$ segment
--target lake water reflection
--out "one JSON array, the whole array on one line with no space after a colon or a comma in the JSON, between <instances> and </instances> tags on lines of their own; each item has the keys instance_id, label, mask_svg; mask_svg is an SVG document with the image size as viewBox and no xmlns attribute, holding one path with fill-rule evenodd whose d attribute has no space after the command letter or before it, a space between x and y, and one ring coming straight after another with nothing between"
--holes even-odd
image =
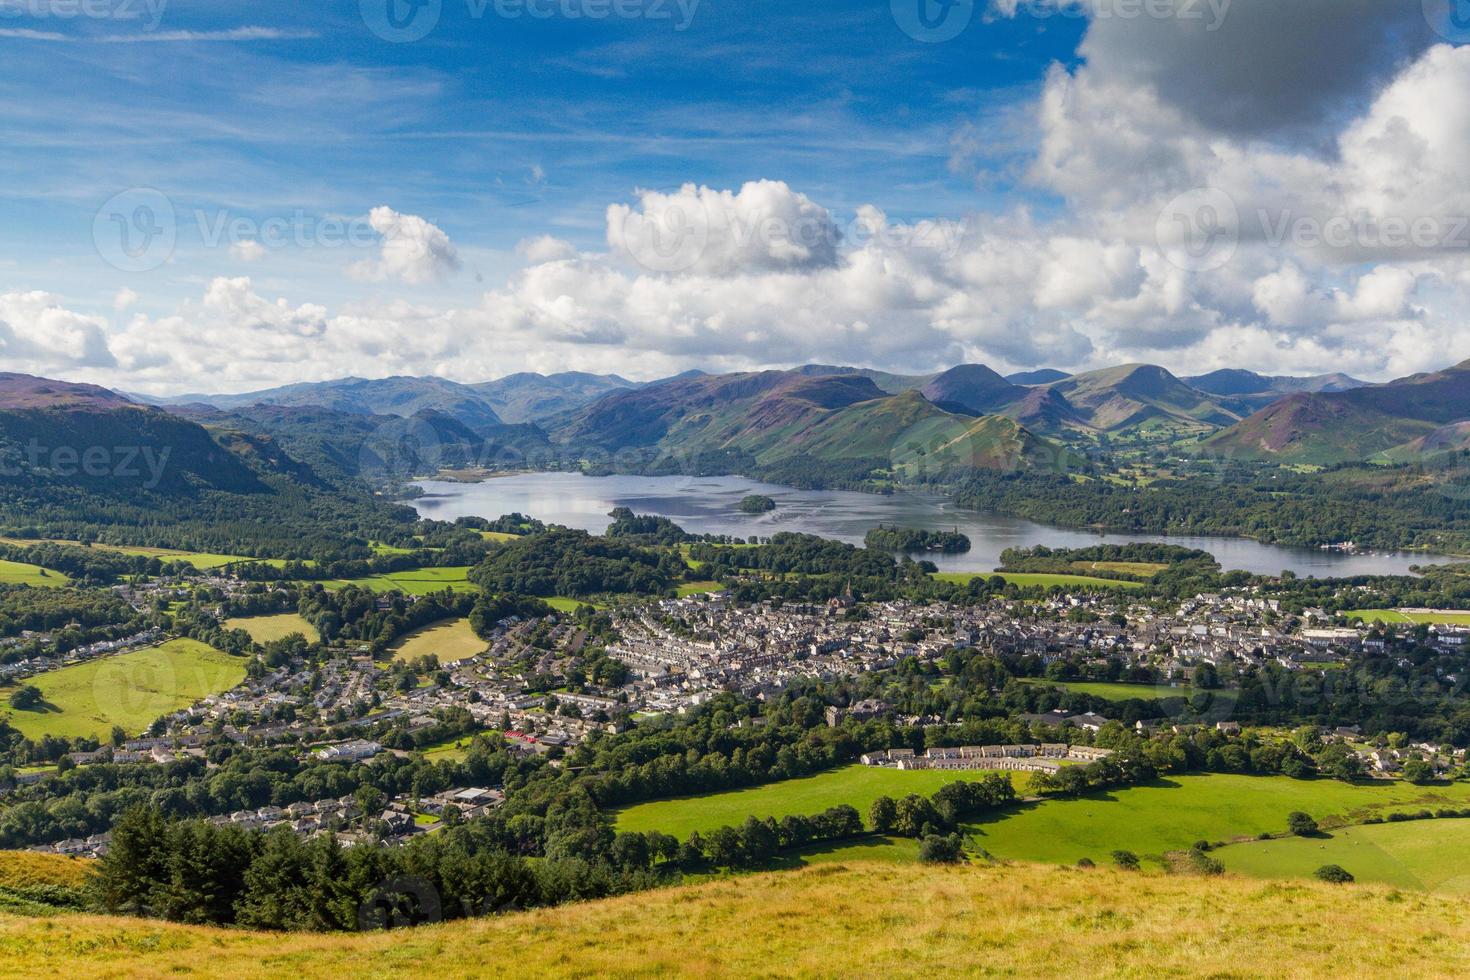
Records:
<instances>
[{"instance_id":1,"label":"lake water reflection","mask_svg":"<svg viewBox=\"0 0 1470 980\"><path fill-rule=\"evenodd\" d=\"M846 491L808 491L766 484L739 477L592 477L571 473L538 473L497 478L474 484L437 481L419 482L426 495L412 502L422 516L446 521L463 516L495 517L517 511L544 521L601 533L610 522L607 513L618 506L670 518L692 533L768 536L782 531L805 532L860 545L866 532L880 523L939 529L957 528L971 539L973 549L965 555L927 556L946 572L987 572L995 569L1005 548L1026 546L1079 547L1105 542L1162 541L1212 552L1225 567L1270 575L1289 569L1302 577L1406 573L1412 564L1432 563L1432 557L1402 553L1347 554L1264 544L1249 539L1090 532L1046 526L1028 521L960 508L942 497L908 493L885 496ZM748 516L736 509L741 498L752 493L768 495L779 503L775 512Z\"/></svg>"}]
</instances>

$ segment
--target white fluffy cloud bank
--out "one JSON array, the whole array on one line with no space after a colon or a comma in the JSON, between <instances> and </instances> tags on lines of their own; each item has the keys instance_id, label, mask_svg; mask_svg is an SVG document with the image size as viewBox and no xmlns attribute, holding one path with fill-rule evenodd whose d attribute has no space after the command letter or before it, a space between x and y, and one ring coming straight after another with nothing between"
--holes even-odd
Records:
<instances>
[{"instance_id":1,"label":"white fluffy cloud bank","mask_svg":"<svg viewBox=\"0 0 1470 980\"><path fill-rule=\"evenodd\" d=\"M1052 66L1033 110L1038 134L1027 177L1039 195L1065 205L1041 221L1027 209L899 222L872 204L841 216L785 181L756 179L739 187L642 190L606 209L603 245L587 251L547 234L519 244L520 270L472 305L444 309L389 299L337 309L273 297L248 278L217 278L172 316L115 321L65 310L54 297L29 292L0 295L0 348L7 362L160 389L205 383L219 390L357 374L436 373L471 381L524 369L616 371L643 378L693 367L721 370L823 361L920 370L976 359L1004 369L1048 365L1074 369L1148 359L1188 374L1232 365L1274 373L1345 371L1379 379L1443 366L1470 356L1461 325L1470 306L1470 48L1436 42L1414 4L1370 0L1233 0L1222 22L1095 17L1082 44L1079 67ZM376 255L348 266L351 277L376 283L428 284L457 272L462 262L447 233L424 219L379 206L369 218L381 241ZM997 1L999 15L1028 16L1025 2Z\"/></svg>"}]
</instances>

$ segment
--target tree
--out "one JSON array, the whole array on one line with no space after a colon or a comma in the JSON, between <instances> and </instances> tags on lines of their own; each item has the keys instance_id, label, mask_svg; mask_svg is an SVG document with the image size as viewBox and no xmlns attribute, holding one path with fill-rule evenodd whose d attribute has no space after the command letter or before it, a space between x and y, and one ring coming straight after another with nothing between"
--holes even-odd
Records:
<instances>
[{"instance_id":1,"label":"tree","mask_svg":"<svg viewBox=\"0 0 1470 980\"><path fill-rule=\"evenodd\" d=\"M1317 823L1310 815L1300 811L1294 811L1288 815L1287 821L1288 829L1292 834L1303 837L1312 836L1318 833L1319 827Z\"/></svg>"},{"instance_id":2,"label":"tree","mask_svg":"<svg viewBox=\"0 0 1470 980\"><path fill-rule=\"evenodd\" d=\"M1403 778L1409 782L1416 784L1430 783L1434 777L1434 771L1428 762L1419 758L1414 758L1405 762L1403 766Z\"/></svg>"},{"instance_id":3,"label":"tree","mask_svg":"<svg viewBox=\"0 0 1470 980\"><path fill-rule=\"evenodd\" d=\"M1355 882L1355 877L1339 865L1329 864L1318 868L1314 873L1314 877L1321 881L1338 884L1345 884Z\"/></svg>"},{"instance_id":4,"label":"tree","mask_svg":"<svg viewBox=\"0 0 1470 980\"><path fill-rule=\"evenodd\" d=\"M891 797L881 796L873 802L869 812L869 823L874 832L880 834L887 834L892 830L897 813L897 805Z\"/></svg>"},{"instance_id":5,"label":"tree","mask_svg":"<svg viewBox=\"0 0 1470 980\"><path fill-rule=\"evenodd\" d=\"M930 834L922 839L919 851L919 860L924 863L958 863L962 854L962 844L958 834L943 836Z\"/></svg>"},{"instance_id":6,"label":"tree","mask_svg":"<svg viewBox=\"0 0 1470 980\"><path fill-rule=\"evenodd\" d=\"M1141 863L1137 855L1130 851L1126 850L1116 850L1112 852L1111 856L1115 864L1119 869L1128 871L1139 870Z\"/></svg>"},{"instance_id":7,"label":"tree","mask_svg":"<svg viewBox=\"0 0 1470 980\"><path fill-rule=\"evenodd\" d=\"M30 710L41 706L44 702L44 695L40 689L32 685L24 685L10 695L9 702L10 706L17 710Z\"/></svg>"},{"instance_id":8,"label":"tree","mask_svg":"<svg viewBox=\"0 0 1470 980\"><path fill-rule=\"evenodd\" d=\"M897 802L893 830L898 836L917 838L943 827L943 819L930 799L914 794L910 794Z\"/></svg>"},{"instance_id":9,"label":"tree","mask_svg":"<svg viewBox=\"0 0 1470 980\"><path fill-rule=\"evenodd\" d=\"M137 915L148 914L151 910L154 891L164 877L166 856L165 851L166 826L161 813L153 807L135 807L125 812L113 826L111 842L107 854L100 859L94 886L100 904L107 912Z\"/></svg>"}]
</instances>

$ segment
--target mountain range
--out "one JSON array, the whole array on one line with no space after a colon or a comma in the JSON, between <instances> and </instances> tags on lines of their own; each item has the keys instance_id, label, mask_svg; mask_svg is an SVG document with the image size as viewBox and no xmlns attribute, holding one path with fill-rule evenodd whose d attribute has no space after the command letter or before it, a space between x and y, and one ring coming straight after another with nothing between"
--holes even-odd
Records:
<instances>
[{"instance_id":1,"label":"mountain range","mask_svg":"<svg viewBox=\"0 0 1470 980\"><path fill-rule=\"evenodd\" d=\"M1385 383L1351 388L1289 394L1204 442L1207 449L1244 459L1327 465L1355 460L1393 460L1417 458L1435 453L1470 448L1470 360L1445 370L1412 376Z\"/></svg>"},{"instance_id":2,"label":"mountain range","mask_svg":"<svg viewBox=\"0 0 1470 980\"><path fill-rule=\"evenodd\" d=\"M1375 385L1337 373L1304 378L1269 377L1235 370L1182 379L1157 365L1133 364L1073 375L1040 371L1007 378L981 364L964 364L927 376L828 365L717 375L694 372L646 384L592 373L522 374L476 385L435 378L345 379L231 395L185 396L151 404L101 387L0 373L0 450L12 459L31 441L46 446L153 446L176 454L154 490L185 494L214 490L255 494L276 479L306 488L401 479L427 472L553 454L606 465L746 473L801 483L860 483L879 475L903 482L976 469L1024 471L1052 468L1073 446L1162 445L1249 460L1326 465L1354 461L1392 462L1470 448L1470 366L1466 365ZM14 483L40 491L57 480L57 467L32 466Z\"/></svg>"}]
</instances>

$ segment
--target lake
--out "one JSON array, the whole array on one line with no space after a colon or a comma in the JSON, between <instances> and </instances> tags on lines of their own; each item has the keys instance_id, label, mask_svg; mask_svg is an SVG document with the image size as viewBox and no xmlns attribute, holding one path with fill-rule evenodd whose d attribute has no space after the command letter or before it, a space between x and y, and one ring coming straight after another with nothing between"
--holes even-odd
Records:
<instances>
[{"instance_id":1,"label":"lake","mask_svg":"<svg viewBox=\"0 0 1470 980\"><path fill-rule=\"evenodd\" d=\"M516 511L548 522L600 533L609 525L608 511L623 505L638 513L668 517L692 533L768 536L783 531L808 533L860 545L867 531L880 524L937 529L957 528L971 539L973 549L965 555L925 555L945 572L988 572L995 569L1005 548L1041 545L1057 548L1140 541L1162 541L1215 554L1225 568L1271 575L1288 569L1303 577L1407 573L1410 565L1434 561L1426 556L1403 553L1350 554L1263 544L1249 539L1148 534L1102 533L1047 526L1024 520L959 508L943 497L913 493L878 495L847 491L810 491L766 484L740 477L590 477L579 474L547 472L494 478L480 483L419 481L425 495L410 502L423 517L447 521L463 516L496 517ZM754 492L771 497L779 505L774 512L751 516L736 509L741 498Z\"/></svg>"}]
</instances>

